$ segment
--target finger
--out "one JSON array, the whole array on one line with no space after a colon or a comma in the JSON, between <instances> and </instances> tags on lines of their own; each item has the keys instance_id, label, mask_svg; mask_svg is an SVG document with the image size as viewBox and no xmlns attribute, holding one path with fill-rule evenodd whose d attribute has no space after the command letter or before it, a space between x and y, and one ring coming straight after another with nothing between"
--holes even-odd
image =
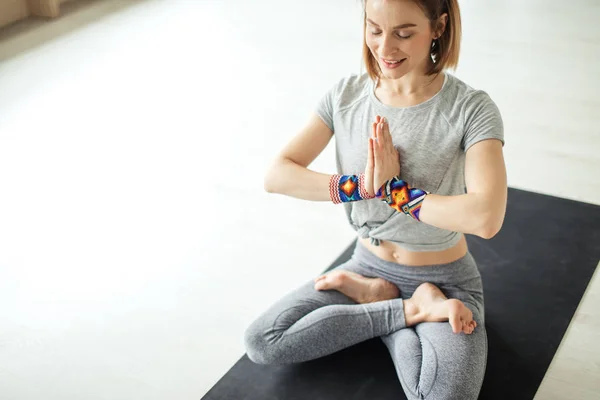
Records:
<instances>
[{"instance_id":1,"label":"finger","mask_svg":"<svg viewBox=\"0 0 600 400\"><path fill-rule=\"evenodd\" d=\"M377 137L376 136L377 123L376 122L372 124L372 133L371 137L373 138Z\"/></svg>"},{"instance_id":2,"label":"finger","mask_svg":"<svg viewBox=\"0 0 600 400\"><path fill-rule=\"evenodd\" d=\"M373 164L376 168L379 167L382 161L381 156L381 150L379 145L377 139L372 139L373 157Z\"/></svg>"},{"instance_id":3,"label":"finger","mask_svg":"<svg viewBox=\"0 0 600 400\"><path fill-rule=\"evenodd\" d=\"M386 118L384 121L384 133L389 136L390 140L391 139L391 135L390 131L389 122Z\"/></svg>"},{"instance_id":4,"label":"finger","mask_svg":"<svg viewBox=\"0 0 600 400\"><path fill-rule=\"evenodd\" d=\"M378 138L379 144L380 147L379 147L383 154L387 146L387 141L384 132L384 123L382 122L380 123L379 140Z\"/></svg>"},{"instance_id":5,"label":"finger","mask_svg":"<svg viewBox=\"0 0 600 400\"><path fill-rule=\"evenodd\" d=\"M376 135L376 145L377 149L381 149L381 147L383 144L383 140L382 125L383 125L381 122L377 124Z\"/></svg>"},{"instance_id":6,"label":"finger","mask_svg":"<svg viewBox=\"0 0 600 400\"><path fill-rule=\"evenodd\" d=\"M380 123L381 127L380 136L381 144L383 148L387 148L388 144L388 140L386 132L386 119L384 118L382 118Z\"/></svg>"},{"instance_id":7,"label":"finger","mask_svg":"<svg viewBox=\"0 0 600 400\"><path fill-rule=\"evenodd\" d=\"M377 147L377 139L375 138L370 138L371 148L372 153L374 157L374 159L376 159Z\"/></svg>"},{"instance_id":8,"label":"finger","mask_svg":"<svg viewBox=\"0 0 600 400\"><path fill-rule=\"evenodd\" d=\"M391 143L388 137L388 128L387 119L383 118L381 120L381 145L385 147L384 148L388 149L388 147Z\"/></svg>"},{"instance_id":9,"label":"finger","mask_svg":"<svg viewBox=\"0 0 600 400\"><path fill-rule=\"evenodd\" d=\"M390 129L389 128L389 124L387 119L384 119L384 122L383 131L386 143L390 146L390 149L394 148L393 147L393 141L391 135Z\"/></svg>"},{"instance_id":10,"label":"finger","mask_svg":"<svg viewBox=\"0 0 600 400\"><path fill-rule=\"evenodd\" d=\"M381 118L378 114L375 119L376 124L377 123L380 123L381 119Z\"/></svg>"},{"instance_id":11,"label":"finger","mask_svg":"<svg viewBox=\"0 0 600 400\"><path fill-rule=\"evenodd\" d=\"M367 165L365 171L365 182L367 193L371 196L375 194L373 191L373 183L374 161L373 138L368 138L368 148Z\"/></svg>"},{"instance_id":12,"label":"finger","mask_svg":"<svg viewBox=\"0 0 600 400\"><path fill-rule=\"evenodd\" d=\"M400 155L398 151L394 145L393 139L389 128L389 124L387 124L387 119L386 122L386 128L385 126L386 133L384 136L387 138L388 146L390 157L396 157L399 161L400 159Z\"/></svg>"}]
</instances>

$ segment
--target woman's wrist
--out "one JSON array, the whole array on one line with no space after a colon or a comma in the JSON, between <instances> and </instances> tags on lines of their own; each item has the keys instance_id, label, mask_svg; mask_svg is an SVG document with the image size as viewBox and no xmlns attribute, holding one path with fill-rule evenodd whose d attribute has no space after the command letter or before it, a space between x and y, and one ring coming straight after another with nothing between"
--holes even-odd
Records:
<instances>
[{"instance_id":1,"label":"woman's wrist","mask_svg":"<svg viewBox=\"0 0 600 400\"><path fill-rule=\"evenodd\" d=\"M331 201L335 204L372 199L376 197L369 194L365 186L365 177L364 173L357 175L333 175L330 180L329 188Z\"/></svg>"},{"instance_id":2,"label":"woman's wrist","mask_svg":"<svg viewBox=\"0 0 600 400\"><path fill-rule=\"evenodd\" d=\"M419 221L420 221L419 215L422 203L429 192L416 188L412 188L404 181L398 177L394 177L382 185L376 193L376 197L387 203L391 207Z\"/></svg>"}]
</instances>

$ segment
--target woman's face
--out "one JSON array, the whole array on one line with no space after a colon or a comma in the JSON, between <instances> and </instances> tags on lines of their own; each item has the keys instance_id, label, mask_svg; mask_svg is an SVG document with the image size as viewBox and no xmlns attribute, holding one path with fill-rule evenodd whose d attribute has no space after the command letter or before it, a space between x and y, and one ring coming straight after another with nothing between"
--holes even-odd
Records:
<instances>
[{"instance_id":1,"label":"woman's face","mask_svg":"<svg viewBox=\"0 0 600 400\"><path fill-rule=\"evenodd\" d=\"M431 60L430 55L432 41L434 37L429 20L419 6L410 0L366 0L366 25L365 40L373 56L377 61L385 78L392 79L398 79L413 70L420 74L425 72Z\"/></svg>"}]
</instances>

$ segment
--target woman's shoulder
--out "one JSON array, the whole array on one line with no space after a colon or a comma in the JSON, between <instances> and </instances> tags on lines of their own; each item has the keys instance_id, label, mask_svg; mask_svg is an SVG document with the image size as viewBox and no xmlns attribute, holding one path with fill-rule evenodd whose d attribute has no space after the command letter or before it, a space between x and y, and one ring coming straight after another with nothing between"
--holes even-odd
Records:
<instances>
[{"instance_id":1,"label":"woman's shoulder","mask_svg":"<svg viewBox=\"0 0 600 400\"><path fill-rule=\"evenodd\" d=\"M475 88L456 76L446 72L448 79L448 89L445 93L445 102L447 110L457 111L463 115L472 113L483 108L490 108L497 109L497 105L488 93L487 91Z\"/></svg>"},{"instance_id":2,"label":"woman's shoulder","mask_svg":"<svg viewBox=\"0 0 600 400\"><path fill-rule=\"evenodd\" d=\"M447 98L451 98L454 102L465 103L493 102L489 94L484 90L475 88L456 76L446 72L448 77L449 89L447 94Z\"/></svg>"},{"instance_id":3,"label":"woman's shoulder","mask_svg":"<svg viewBox=\"0 0 600 400\"><path fill-rule=\"evenodd\" d=\"M504 130L502 116L498 107L487 92L484 90L474 88L455 76L449 75L450 82L449 94L446 98L447 105L444 111L447 121L455 121L460 124L461 129L463 133L463 137L461 146L465 151L472 145L481 140L488 138L500 139L504 145Z\"/></svg>"},{"instance_id":4,"label":"woman's shoulder","mask_svg":"<svg viewBox=\"0 0 600 400\"><path fill-rule=\"evenodd\" d=\"M368 95L368 91L372 84L372 80L367 73L362 74L350 74L343 77L336 82L331 88L329 94L336 105L338 110L353 105L357 101L364 98Z\"/></svg>"}]
</instances>

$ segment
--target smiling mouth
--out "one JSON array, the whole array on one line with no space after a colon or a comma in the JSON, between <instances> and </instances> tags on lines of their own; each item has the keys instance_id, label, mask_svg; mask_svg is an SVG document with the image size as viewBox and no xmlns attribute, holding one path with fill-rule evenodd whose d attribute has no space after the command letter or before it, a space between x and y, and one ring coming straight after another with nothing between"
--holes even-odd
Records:
<instances>
[{"instance_id":1,"label":"smiling mouth","mask_svg":"<svg viewBox=\"0 0 600 400\"><path fill-rule=\"evenodd\" d=\"M381 59L385 66L389 68L394 68L402 64L406 59L405 57L405 59L397 60L389 60Z\"/></svg>"}]
</instances>

